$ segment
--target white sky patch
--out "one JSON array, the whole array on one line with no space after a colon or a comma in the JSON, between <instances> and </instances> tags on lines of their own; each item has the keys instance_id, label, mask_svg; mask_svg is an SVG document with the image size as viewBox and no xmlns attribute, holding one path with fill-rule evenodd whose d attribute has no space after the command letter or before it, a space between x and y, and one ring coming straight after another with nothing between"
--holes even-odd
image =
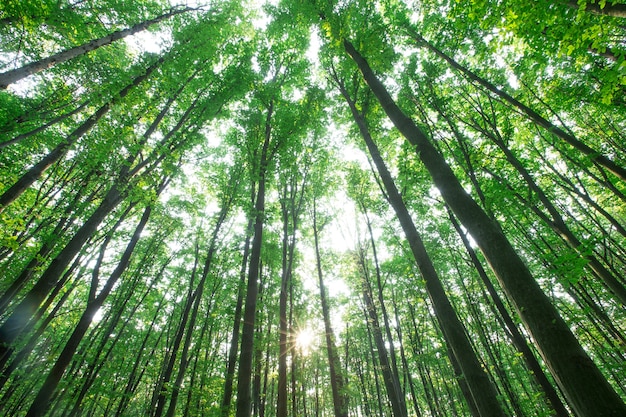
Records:
<instances>
[{"instance_id":1,"label":"white sky patch","mask_svg":"<svg viewBox=\"0 0 626 417\"><path fill-rule=\"evenodd\" d=\"M265 1L261 0L252 0L248 3L250 8L256 11L257 17L252 20L252 24L255 29L265 29L271 20L271 17L264 12L263 7L264 5L269 4L274 6L278 5L278 0Z\"/></svg>"},{"instance_id":2,"label":"white sky patch","mask_svg":"<svg viewBox=\"0 0 626 417\"><path fill-rule=\"evenodd\" d=\"M159 53L164 49L164 45L167 38L162 32L154 33L147 31L142 31L126 38L125 39L126 43L131 52L139 54L143 52L154 53Z\"/></svg>"},{"instance_id":3,"label":"white sky patch","mask_svg":"<svg viewBox=\"0 0 626 417\"><path fill-rule=\"evenodd\" d=\"M319 65L319 53L321 42L318 31L316 27L312 27L310 31L310 42L309 47L305 55L310 62L315 65Z\"/></svg>"}]
</instances>

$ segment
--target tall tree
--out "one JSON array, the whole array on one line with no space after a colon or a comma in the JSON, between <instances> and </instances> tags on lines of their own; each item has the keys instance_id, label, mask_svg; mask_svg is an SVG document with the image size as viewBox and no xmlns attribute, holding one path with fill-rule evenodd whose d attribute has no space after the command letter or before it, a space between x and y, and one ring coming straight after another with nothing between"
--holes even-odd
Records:
<instances>
[{"instance_id":1,"label":"tall tree","mask_svg":"<svg viewBox=\"0 0 626 417\"><path fill-rule=\"evenodd\" d=\"M335 80L350 109L352 115L364 140L378 172L388 200L394 210L403 229L416 262L425 281L428 293L432 301L436 316L442 328L445 337L455 357L451 360L457 360L471 392L471 398L467 398L468 402L474 402L481 415L504 415L498 400L496 391L488 377L483 370L466 335L465 330L448 299L439 277L425 248L423 241L416 228L411 217L370 133L363 115L359 112L354 101L350 96L342 81L337 76Z\"/></svg>"},{"instance_id":2,"label":"tall tree","mask_svg":"<svg viewBox=\"0 0 626 417\"><path fill-rule=\"evenodd\" d=\"M626 406L576 339L565 322L540 288L527 267L499 228L465 191L441 155L430 142L427 136L396 104L384 86L375 75L367 62L347 39L343 43L346 51L358 66L366 82L378 99L382 107L396 127L416 149L422 162L445 200L471 234L485 255L503 287L513 302L517 311L538 344L543 356L574 410L582 416L602 415L611 416L626 412ZM600 408L597 402L602 397Z\"/></svg>"},{"instance_id":3,"label":"tall tree","mask_svg":"<svg viewBox=\"0 0 626 417\"><path fill-rule=\"evenodd\" d=\"M329 302L327 298L324 282L319 244L319 233L323 225L318 226L316 202L314 197L313 204L313 233L315 248L316 266L324 326L327 356L330 378L334 411L335 417L348 417L348 405L349 399L345 391L346 380L340 360L335 341L335 337L331 322Z\"/></svg>"},{"instance_id":4,"label":"tall tree","mask_svg":"<svg viewBox=\"0 0 626 417\"><path fill-rule=\"evenodd\" d=\"M53 55L28 64L19 68L0 73L0 89L5 89L11 84L60 63L67 61L128 36L147 29L151 26L179 14L194 10L188 7L184 7L171 10L157 17L138 23L130 28L114 32L106 36L91 41L85 44L57 53Z\"/></svg>"}]
</instances>

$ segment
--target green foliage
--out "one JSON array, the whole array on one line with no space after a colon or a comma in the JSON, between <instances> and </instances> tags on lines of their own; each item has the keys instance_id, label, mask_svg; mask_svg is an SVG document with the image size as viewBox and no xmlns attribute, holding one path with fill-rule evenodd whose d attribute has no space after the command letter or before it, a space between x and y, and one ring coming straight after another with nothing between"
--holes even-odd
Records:
<instances>
[{"instance_id":1,"label":"green foliage","mask_svg":"<svg viewBox=\"0 0 626 417\"><path fill-rule=\"evenodd\" d=\"M0 322L1 326L114 189L121 192L121 200L109 210L48 289L32 324L11 344L15 370L7 367L0 382L0 415L25 415L85 309L92 282L98 290L119 264L145 206L153 211L125 270L97 313L51 397L46 415L150 415L161 392L170 400L179 387L175 415L218 415L224 388L224 358L230 346L239 292L249 266L242 263L260 177L266 177L266 203L254 348L255 403L271 416L276 402L280 286L283 256L283 214L287 216L288 241L295 245L289 296L289 403L297 415L332 414L329 379L312 231L313 203L320 235L321 263L352 415L388 415L380 366L377 362L370 319L364 315L361 287L364 272L376 274L364 212L370 221L380 267L383 302L391 317L391 339L409 410L419 409L422 415L470 415L441 330L418 269L396 219L363 153L366 148L338 86L342 86L365 120L417 226L447 294L510 415L549 415L549 406L506 329L418 154L398 133L344 50L343 39L354 43L405 113L426 132L464 187L504 231L612 385L619 390L624 379L624 309L589 265L593 257L624 283L626 185L607 170L528 119L521 112L425 48L416 33L464 66L621 166L626 162L624 28L618 18L588 13L588 3L499 1L279 1L255 8L252 3L223 0L177 16L149 30L162 49L144 53L121 41L54 67L0 93L0 143L13 141L0 149L0 194L4 192L107 102L111 108L35 181L0 212ZM171 7L166 2L107 0L63 2L5 0L0 7L1 66L4 71L162 14ZM188 297L193 302L205 264L209 264L195 322L187 321L181 335L189 337L187 360L174 347ZM538 192L512 161L512 154L581 243L575 249L555 228L556 219ZM305 327L315 331L315 342L306 353L293 346L296 333ZM180 383L162 378L172 355L175 372L183 370ZM116 96L156 62L156 70L121 97ZM502 287L496 290L517 323ZM266 167L259 160L267 138ZM213 240L212 233L223 214L223 224Z\"/></svg>"}]
</instances>

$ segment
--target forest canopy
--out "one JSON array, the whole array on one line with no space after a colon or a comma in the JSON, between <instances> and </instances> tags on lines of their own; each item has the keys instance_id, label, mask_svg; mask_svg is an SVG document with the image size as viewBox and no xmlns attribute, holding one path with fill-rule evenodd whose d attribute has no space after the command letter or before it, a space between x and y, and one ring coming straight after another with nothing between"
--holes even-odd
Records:
<instances>
[{"instance_id":1,"label":"forest canopy","mask_svg":"<svg viewBox=\"0 0 626 417\"><path fill-rule=\"evenodd\" d=\"M172 0L4 0L0 6L0 415L13 416L425 417L470 416L624 417L626 408L626 5L617 1L304 0L176 2Z\"/></svg>"}]
</instances>

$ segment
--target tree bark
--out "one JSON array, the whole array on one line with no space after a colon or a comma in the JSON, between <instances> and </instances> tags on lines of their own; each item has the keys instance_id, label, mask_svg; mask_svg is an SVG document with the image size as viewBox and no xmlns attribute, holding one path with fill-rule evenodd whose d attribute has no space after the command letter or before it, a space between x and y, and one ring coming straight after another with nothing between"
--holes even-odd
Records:
<instances>
[{"instance_id":1,"label":"tree bark","mask_svg":"<svg viewBox=\"0 0 626 417\"><path fill-rule=\"evenodd\" d=\"M525 264L500 229L465 191L444 159L433 146L424 132L408 117L401 111L378 78L374 74L368 63L357 51L346 39L343 46L358 66L365 80L378 99L383 109L396 127L415 149L445 201L469 232L483 252L504 290L510 298L523 321L536 342L545 361L574 411L580 417L605 417L626 415L626 406L619 396L582 347L549 299L543 292Z\"/></svg>"},{"instance_id":2,"label":"tree bark","mask_svg":"<svg viewBox=\"0 0 626 417\"><path fill-rule=\"evenodd\" d=\"M495 388L482 368L466 334L463 326L449 301L442 284L404 202L380 154L377 146L374 142L364 119L357 109L355 104L343 86L339 86L349 106L353 117L358 126L379 174L390 203L394 210L403 230L421 274L426 284L426 288L433 305L437 319L442 329L444 336L461 368L472 395L468 402L474 401L482 416L504 416Z\"/></svg>"},{"instance_id":3,"label":"tree bark","mask_svg":"<svg viewBox=\"0 0 626 417\"><path fill-rule=\"evenodd\" d=\"M144 30L152 25L174 16L193 9L186 7L178 10L172 10L155 18L137 24L130 28L114 32L101 38L95 39L87 43L58 53L51 56L28 64L20 68L0 73L0 89L5 89L10 85L20 80L58 64L72 59L78 56L85 54L98 48L112 43L115 41Z\"/></svg>"}]
</instances>

